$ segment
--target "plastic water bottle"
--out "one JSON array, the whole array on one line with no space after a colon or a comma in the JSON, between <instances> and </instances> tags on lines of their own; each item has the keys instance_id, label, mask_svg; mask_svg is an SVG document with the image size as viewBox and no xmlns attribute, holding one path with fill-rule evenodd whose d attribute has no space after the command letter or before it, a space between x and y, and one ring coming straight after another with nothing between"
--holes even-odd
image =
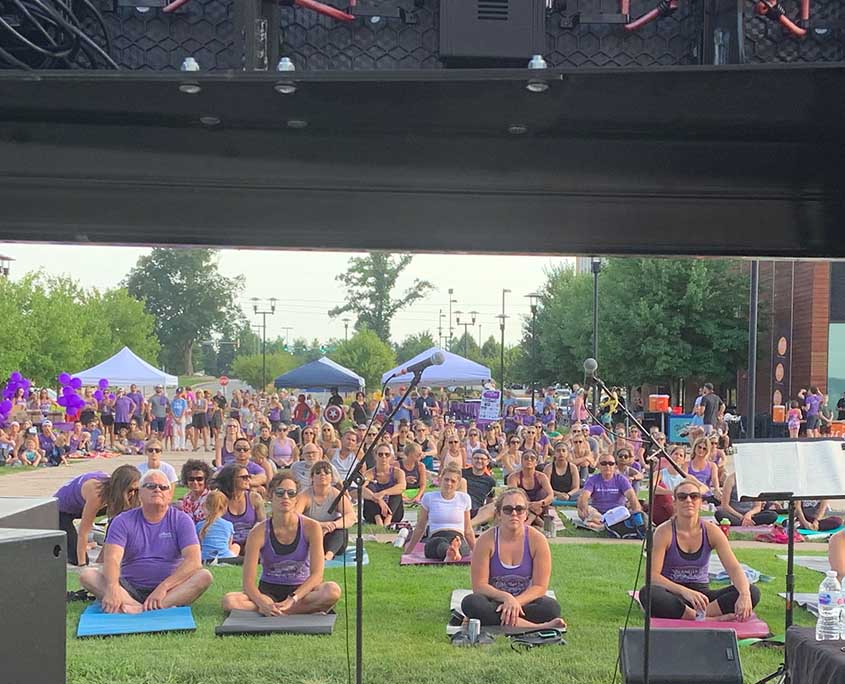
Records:
<instances>
[{"instance_id":1,"label":"plastic water bottle","mask_svg":"<svg viewBox=\"0 0 845 684\"><path fill-rule=\"evenodd\" d=\"M393 546L397 548L403 548L409 535L409 531L406 527L399 530L399 531L395 539L394 538Z\"/></svg>"},{"instance_id":2,"label":"plastic water bottle","mask_svg":"<svg viewBox=\"0 0 845 684\"><path fill-rule=\"evenodd\" d=\"M832 570L827 572L825 578L820 585L818 593L818 618L816 628L816 640L836 640L840 638L841 587L837 577L837 572Z\"/></svg>"}]
</instances>

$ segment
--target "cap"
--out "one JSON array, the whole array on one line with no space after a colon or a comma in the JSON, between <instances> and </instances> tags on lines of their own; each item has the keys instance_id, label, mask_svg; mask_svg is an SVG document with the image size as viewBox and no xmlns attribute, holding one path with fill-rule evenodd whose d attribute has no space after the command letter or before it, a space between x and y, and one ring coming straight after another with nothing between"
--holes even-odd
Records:
<instances>
[{"instance_id":1,"label":"cap","mask_svg":"<svg viewBox=\"0 0 845 684\"><path fill-rule=\"evenodd\" d=\"M356 424L356 429L361 430L365 430L367 429L367 425L363 424L358 424L357 426Z\"/></svg>"},{"instance_id":2,"label":"cap","mask_svg":"<svg viewBox=\"0 0 845 684\"><path fill-rule=\"evenodd\" d=\"M41 422L42 427L52 427L52 423L50 420L46 419Z\"/></svg>"},{"instance_id":3,"label":"cap","mask_svg":"<svg viewBox=\"0 0 845 684\"><path fill-rule=\"evenodd\" d=\"M163 386L159 384L160 385L155 385L155 388L153 388L157 390L159 389L163 389Z\"/></svg>"},{"instance_id":4,"label":"cap","mask_svg":"<svg viewBox=\"0 0 845 684\"><path fill-rule=\"evenodd\" d=\"M31 427L27 429L27 433L31 435L35 435L37 434L37 430L35 427Z\"/></svg>"}]
</instances>

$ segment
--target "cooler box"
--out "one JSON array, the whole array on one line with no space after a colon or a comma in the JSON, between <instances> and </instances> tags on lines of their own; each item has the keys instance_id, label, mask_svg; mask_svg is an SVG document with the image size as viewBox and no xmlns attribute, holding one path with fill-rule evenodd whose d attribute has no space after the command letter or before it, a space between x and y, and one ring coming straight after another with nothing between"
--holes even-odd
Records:
<instances>
[{"instance_id":1,"label":"cooler box","mask_svg":"<svg viewBox=\"0 0 845 684\"><path fill-rule=\"evenodd\" d=\"M649 412L666 413L670 411L669 401L670 395L656 394L649 395L648 408Z\"/></svg>"},{"instance_id":2,"label":"cooler box","mask_svg":"<svg viewBox=\"0 0 845 684\"><path fill-rule=\"evenodd\" d=\"M683 407L681 406L676 406L672 407L672 413L676 415L684 414L683 413Z\"/></svg>"},{"instance_id":3,"label":"cooler box","mask_svg":"<svg viewBox=\"0 0 845 684\"><path fill-rule=\"evenodd\" d=\"M772 421L775 423L782 423L786 421L786 409L785 405L774 405L772 411Z\"/></svg>"},{"instance_id":4,"label":"cooler box","mask_svg":"<svg viewBox=\"0 0 845 684\"><path fill-rule=\"evenodd\" d=\"M831 424L831 435L839 437L845 437L845 421L833 421Z\"/></svg>"}]
</instances>

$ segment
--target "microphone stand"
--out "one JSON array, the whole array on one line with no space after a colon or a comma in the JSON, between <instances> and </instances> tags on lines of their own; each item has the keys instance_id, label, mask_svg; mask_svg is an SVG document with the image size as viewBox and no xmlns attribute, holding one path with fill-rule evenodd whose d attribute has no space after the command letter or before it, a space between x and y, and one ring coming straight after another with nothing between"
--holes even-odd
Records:
<instances>
[{"instance_id":1,"label":"microphone stand","mask_svg":"<svg viewBox=\"0 0 845 684\"><path fill-rule=\"evenodd\" d=\"M356 684L362 684L363 642L362 633L363 611L363 556L364 552L363 537L363 490L365 478L361 468L366 462L367 458L379 442L393 418L413 390L420 382L423 369L416 371L404 394L387 416L378 433L361 457L350 469L341 487L340 492L329 508L330 514L336 511L343 497L350 489L353 484L357 486L359 494L357 509L356 559Z\"/></svg>"},{"instance_id":2,"label":"microphone stand","mask_svg":"<svg viewBox=\"0 0 845 684\"><path fill-rule=\"evenodd\" d=\"M645 570L646 584L649 588L643 608L645 613L644 628L643 669L642 684L649 684L651 616L652 608L651 574L652 570L653 542L653 530L651 519L653 512L653 504L657 465L661 456L665 456L668 463L679 474L686 476L679 466L672 461L664 447L659 445L641 423L628 408L627 403L620 402L620 406L629 420L638 428L643 436L647 436L650 443L656 448L656 452L646 458L649 468L648 509L649 519L646 528L646 566ZM610 395L610 391L602 380L593 373L589 379L593 382L603 391Z\"/></svg>"}]
</instances>

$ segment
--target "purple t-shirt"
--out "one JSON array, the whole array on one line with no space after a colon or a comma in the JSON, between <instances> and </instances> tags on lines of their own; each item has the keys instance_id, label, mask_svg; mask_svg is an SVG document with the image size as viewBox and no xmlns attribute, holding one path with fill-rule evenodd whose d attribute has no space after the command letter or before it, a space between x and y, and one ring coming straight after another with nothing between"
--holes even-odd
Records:
<instances>
[{"instance_id":1,"label":"purple t-shirt","mask_svg":"<svg viewBox=\"0 0 845 684\"><path fill-rule=\"evenodd\" d=\"M128 423L131 417L130 413L131 403L132 401L127 395L116 398L114 405L115 417L115 422L120 423Z\"/></svg>"},{"instance_id":2,"label":"purple t-shirt","mask_svg":"<svg viewBox=\"0 0 845 684\"><path fill-rule=\"evenodd\" d=\"M155 588L166 578L171 575L182 560L182 551L192 545L200 545L194 523L189 515L173 507L169 507L163 519L157 523L150 523L143 515L142 508L137 508L121 513L109 524L105 543L124 547L124 554L121 565L121 576L134 586L140 588Z\"/></svg>"},{"instance_id":3,"label":"purple t-shirt","mask_svg":"<svg viewBox=\"0 0 845 684\"><path fill-rule=\"evenodd\" d=\"M821 401L821 397L817 395L813 394L808 394L805 399L806 409L806 416L819 416L819 409Z\"/></svg>"},{"instance_id":4,"label":"purple t-shirt","mask_svg":"<svg viewBox=\"0 0 845 684\"><path fill-rule=\"evenodd\" d=\"M135 403L135 415L141 415L144 398L143 394L139 391L126 393L128 394L125 395Z\"/></svg>"},{"instance_id":5,"label":"purple t-shirt","mask_svg":"<svg viewBox=\"0 0 845 684\"><path fill-rule=\"evenodd\" d=\"M250 476L259 475L265 473L264 468L259 464L252 461L248 461L245 466Z\"/></svg>"},{"instance_id":6,"label":"purple t-shirt","mask_svg":"<svg viewBox=\"0 0 845 684\"><path fill-rule=\"evenodd\" d=\"M591 475L582 486L584 490L592 493L590 504L602 514L615 507L625 505L625 492L633 488L630 481L621 474L617 473L607 481L599 474Z\"/></svg>"}]
</instances>

